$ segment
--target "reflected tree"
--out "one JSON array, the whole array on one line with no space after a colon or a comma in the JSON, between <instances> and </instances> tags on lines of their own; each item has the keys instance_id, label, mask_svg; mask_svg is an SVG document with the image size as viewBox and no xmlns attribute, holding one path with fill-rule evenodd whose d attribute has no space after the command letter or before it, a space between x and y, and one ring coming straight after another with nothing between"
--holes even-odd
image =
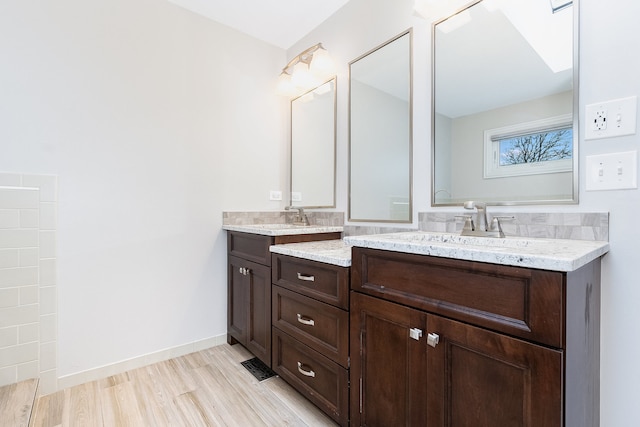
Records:
<instances>
[{"instance_id":1,"label":"reflected tree","mask_svg":"<svg viewBox=\"0 0 640 427\"><path fill-rule=\"evenodd\" d=\"M565 159L572 157L572 129L559 129L561 130L548 131L532 134L518 136L505 139L500 141L501 165L510 165L541 162Z\"/></svg>"}]
</instances>

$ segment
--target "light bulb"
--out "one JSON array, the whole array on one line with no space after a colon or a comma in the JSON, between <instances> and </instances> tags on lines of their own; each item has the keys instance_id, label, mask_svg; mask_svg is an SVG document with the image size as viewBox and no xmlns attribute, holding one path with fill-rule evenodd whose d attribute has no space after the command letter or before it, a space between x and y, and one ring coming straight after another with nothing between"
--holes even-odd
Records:
<instances>
[{"instance_id":1,"label":"light bulb","mask_svg":"<svg viewBox=\"0 0 640 427\"><path fill-rule=\"evenodd\" d=\"M314 52L310 67L311 71L316 75L320 77L327 77L335 72L335 65L333 60L326 49L321 47Z\"/></svg>"},{"instance_id":2,"label":"light bulb","mask_svg":"<svg viewBox=\"0 0 640 427\"><path fill-rule=\"evenodd\" d=\"M278 93L284 96L291 96L296 93L295 86L292 81L291 75L284 71L280 74L277 84L277 89Z\"/></svg>"},{"instance_id":3,"label":"light bulb","mask_svg":"<svg viewBox=\"0 0 640 427\"><path fill-rule=\"evenodd\" d=\"M293 69L293 73L291 79L292 83L298 88L303 89L307 89L312 87L316 84L316 80L310 71L307 64L302 62L298 62Z\"/></svg>"}]
</instances>

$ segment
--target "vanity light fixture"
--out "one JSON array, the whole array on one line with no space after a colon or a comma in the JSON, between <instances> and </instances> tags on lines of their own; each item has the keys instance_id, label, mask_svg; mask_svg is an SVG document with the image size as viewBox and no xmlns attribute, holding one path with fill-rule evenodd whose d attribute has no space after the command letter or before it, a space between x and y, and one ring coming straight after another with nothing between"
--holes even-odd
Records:
<instances>
[{"instance_id":1,"label":"vanity light fixture","mask_svg":"<svg viewBox=\"0 0 640 427\"><path fill-rule=\"evenodd\" d=\"M334 71L334 63L327 50L323 47L321 43L317 43L303 51L295 57L283 68L278 81L278 92L286 96L292 96L310 89L320 84L328 78Z\"/></svg>"}]
</instances>

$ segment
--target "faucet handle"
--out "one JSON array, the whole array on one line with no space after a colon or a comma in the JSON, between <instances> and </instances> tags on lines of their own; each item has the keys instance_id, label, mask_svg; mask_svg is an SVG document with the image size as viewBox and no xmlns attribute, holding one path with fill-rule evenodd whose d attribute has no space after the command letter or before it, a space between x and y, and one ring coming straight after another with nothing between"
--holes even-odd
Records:
<instances>
[{"instance_id":1,"label":"faucet handle","mask_svg":"<svg viewBox=\"0 0 640 427\"><path fill-rule=\"evenodd\" d=\"M491 221L490 227L489 230L492 231L499 231L503 235L503 231L501 225L501 220L510 221L508 220L513 220L516 218L513 216L494 216Z\"/></svg>"},{"instance_id":2,"label":"faucet handle","mask_svg":"<svg viewBox=\"0 0 640 427\"><path fill-rule=\"evenodd\" d=\"M456 215L455 218L459 218L464 219L463 231L473 231L475 230L475 226L471 215Z\"/></svg>"}]
</instances>

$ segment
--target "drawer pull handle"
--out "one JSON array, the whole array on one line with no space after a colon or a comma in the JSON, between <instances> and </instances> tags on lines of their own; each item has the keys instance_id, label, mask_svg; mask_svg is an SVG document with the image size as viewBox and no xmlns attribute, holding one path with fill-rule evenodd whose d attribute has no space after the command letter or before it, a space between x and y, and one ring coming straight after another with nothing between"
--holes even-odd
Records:
<instances>
[{"instance_id":1,"label":"drawer pull handle","mask_svg":"<svg viewBox=\"0 0 640 427\"><path fill-rule=\"evenodd\" d=\"M438 344L440 339L439 335L435 333L429 333L427 336L427 344L430 346L435 348Z\"/></svg>"},{"instance_id":2,"label":"drawer pull handle","mask_svg":"<svg viewBox=\"0 0 640 427\"><path fill-rule=\"evenodd\" d=\"M250 274L251 270L248 268L240 267L239 270L240 273L244 275L246 275Z\"/></svg>"},{"instance_id":3,"label":"drawer pull handle","mask_svg":"<svg viewBox=\"0 0 640 427\"><path fill-rule=\"evenodd\" d=\"M305 316L301 315L302 314L297 313L297 318L298 322L305 325L314 326L315 324L314 320Z\"/></svg>"},{"instance_id":4,"label":"drawer pull handle","mask_svg":"<svg viewBox=\"0 0 640 427\"><path fill-rule=\"evenodd\" d=\"M307 376L308 377L315 377L315 372L312 370L306 370L302 368L303 366L304 365L300 362L297 362L298 367L298 371L303 375Z\"/></svg>"},{"instance_id":5,"label":"drawer pull handle","mask_svg":"<svg viewBox=\"0 0 640 427\"><path fill-rule=\"evenodd\" d=\"M423 332L421 329L415 328L411 328L409 331L410 338L419 341L422 336L423 336Z\"/></svg>"},{"instance_id":6,"label":"drawer pull handle","mask_svg":"<svg viewBox=\"0 0 640 427\"><path fill-rule=\"evenodd\" d=\"M309 275L301 274L299 271L297 274L297 277L299 280L308 281L314 282L315 281L315 277L313 275Z\"/></svg>"}]
</instances>

